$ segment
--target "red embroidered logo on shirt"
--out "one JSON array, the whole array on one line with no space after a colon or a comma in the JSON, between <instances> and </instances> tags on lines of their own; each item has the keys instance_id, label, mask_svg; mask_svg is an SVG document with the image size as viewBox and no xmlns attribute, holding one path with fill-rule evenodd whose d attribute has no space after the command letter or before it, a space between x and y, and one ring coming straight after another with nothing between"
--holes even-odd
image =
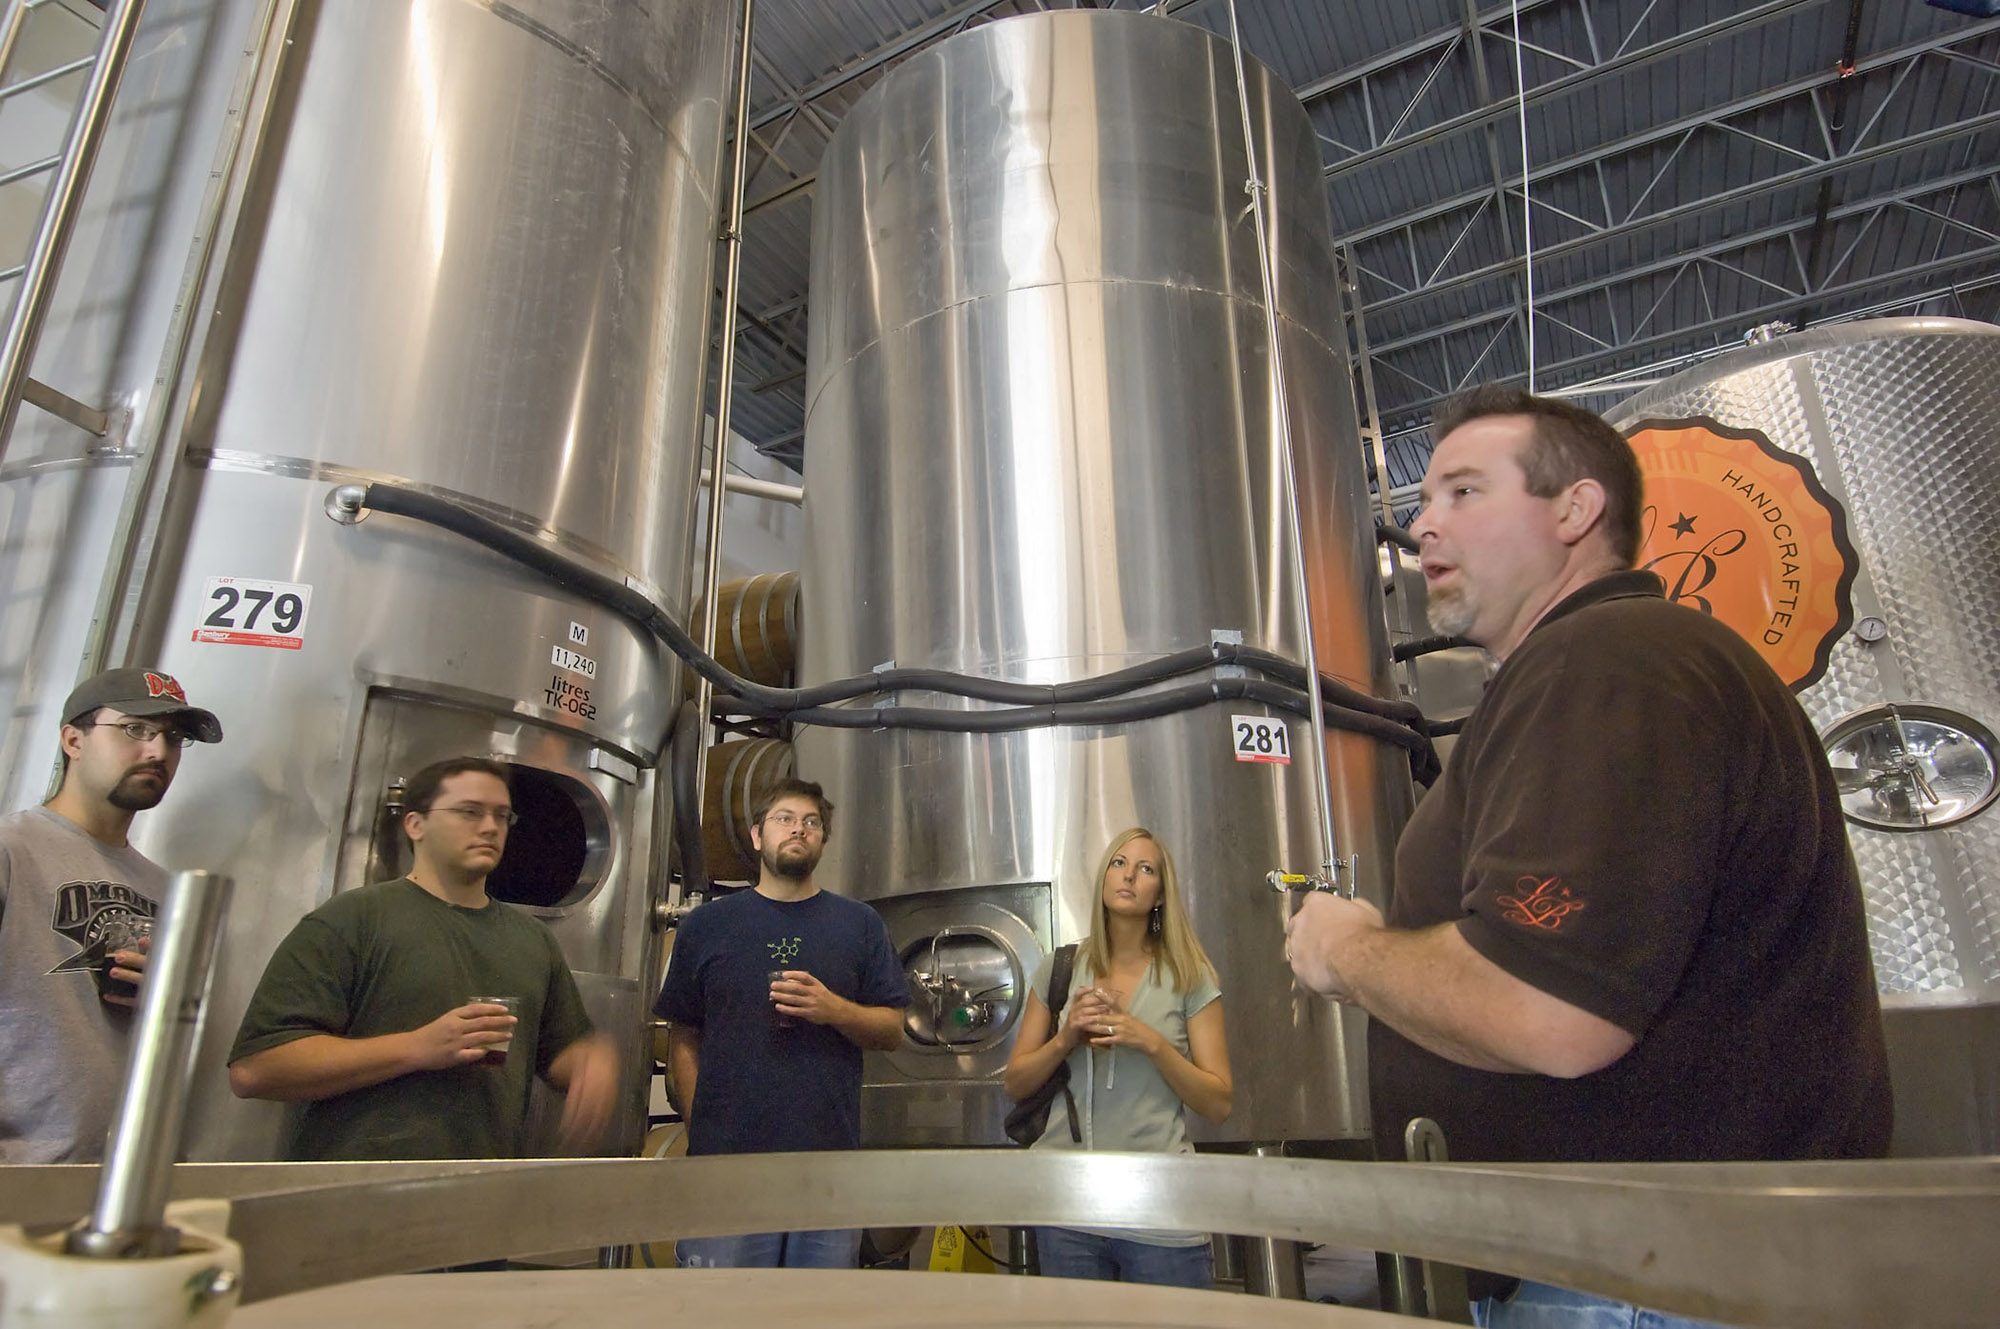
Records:
<instances>
[{"instance_id":1,"label":"red embroidered logo on shirt","mask_svg":"<svg viewBox=\"0 0 2000 1329\"><path fill-rule=\"evenodd\" d=\"M1516 883L1517 894L1499 896L1497 901L1502 907L1502 917L1508 921L1553 931L1560 928L1564 919L1586 907L1586 901L1572 897L1567 887L1562 885L1558 876L1542 879L1524 875Z\"/></svg>"}]
</instances>

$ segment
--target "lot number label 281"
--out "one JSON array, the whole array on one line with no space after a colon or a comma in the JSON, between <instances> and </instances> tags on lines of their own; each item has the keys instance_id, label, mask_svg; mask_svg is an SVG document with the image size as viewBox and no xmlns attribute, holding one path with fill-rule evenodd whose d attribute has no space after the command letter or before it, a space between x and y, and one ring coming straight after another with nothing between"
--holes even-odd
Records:
<instances>
[{"instance_id":1,"label":"lot number label 281","mask_svg":"<svg viewBox=\"0 0 2000 1329\"><path fill-rule=\"evenodd\" d=\"M1231 719L1232 747L1236 761L1275 764L1290 764L1289 726L1284 720L1267 716L1233 715Z\"/></svg>"}]
</instances>

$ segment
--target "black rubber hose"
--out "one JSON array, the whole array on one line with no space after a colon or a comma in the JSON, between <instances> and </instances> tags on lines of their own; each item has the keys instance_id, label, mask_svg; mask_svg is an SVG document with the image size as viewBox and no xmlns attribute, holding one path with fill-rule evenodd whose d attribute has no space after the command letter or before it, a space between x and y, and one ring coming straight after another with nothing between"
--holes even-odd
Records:
<instances>
[{"instance_id":1,"label":"black rubber hose","mask_svg":"<svg viewBox=\"0 0 2000 1329\"><path fill-rule=\"evenodd\" d=\"M1448 649L1477 646L1477 644L1461 636L1439 635L1414 639L1392 646L1392 658L1397 664L1420 656Z\"/></svg>"},{"instance_id":2,"label":"black rubber hose","mask_svg":"<svg viewBox=\"0 0 2000 1329\"><path fill-rule=\"evenodd\" d=\"M1261 703L1302 716L1310 715L1310 700L1303 691L1259 678L1222 678L1160 691L1089 702L1072 702L978 710L897 706L871 707L819 707L789 712L792 721L824 727L858 729L909 729L948 732L1005 732L1055 725L1089 726L1125 723L1173 714L1218 701L1239 700ZM1329 724L1415 752L1428 748L1428 736L1414 728L1371 714L1333 705L1322 710Z\"/></svg>"},{"instance_id":3,"label":"black rubber hose","mask_svg":"<svg viewBox=\"0 0 2000 1329\"><path fill-rule=\"evenodd\" d=\"M739 677L706 653L665 610L623 583L579 565L549 546L441 497L403 486L373 483L364 490L360 506L446 529L528 568L652 632L700 675L753 711L823 726L858 728L922 728L954 732L999 732L1057 724L1108 724L1160 716L1227 698L1260 701L1304 715L1311 711L1304 691L1259 679L1224 679L1136 697L1105 698L1104 691L1121 691L1240 656L1253 666L1263 657L1286 664L1303 683L1304 669L1269 653L1222 644L1193 648L1096 678L1059 685L1025 685L924 670L894 670L806 690L774 688ZM958 693L979 700L1033 699L1030 704L985 711L893 707L846 709L814 704L820 696L844 700L839 690L858 684L874 692L897 686ZM1337 703L1325 716L1340 726L1421 754L1430 747L1423 731L1379 714ZM1321 681L1362 700L1363 695L1322 676ZM1402 706L1365 697L1370 706Z\"/></svg>"},{"instance_id":4,"label":"black rubber hose","mask_svg":"<svg viewBox=\"0 0 2000 1329\"><path fill-rule=\"evenodd\" d=\"M1230 661L1227 653L1241 648L1224 645L1190 648L1099 676L1057 684L1030 684L957 674L941 670L910 668L881 670L867 675L796 690L800 707L826 705L878 693L912 690L933 691L1006 705L1033 705L1096 700Z\"/></svg>"},{"instance_id":5,"label":"black rubber hose","mask_svg":"<svg viewBox=\"0 0 2000 1329\"><path fill-rule=\"evenodd\" d=\"M1334 705L1383 717L1405 725L1420 726L1425 719L1416 704L1405 701L1384 699L1361 691L1329 675L1321 673L1319 679L1323 699ZM1249 646L1231 647L1233 662L1245 664L1304 693L1306 671L1303 665L1271 652Z\"/></svg>"},{"instance_id":6,"label":"black rubber hose","mask_svg":"<svg viewBox=\"0 0 2000 1329\"><path fill-rule=\"evenodd\" d=\"M702 791L696 787L697 769L703 736L701 719L694 700L688 699L678 710L669 745L669 765L676 836L679 848L684 896L697 893L706 896L709 888L701 823Z\"/></svg>"},{"instance_id":7,"label":"black rubber hose","mask_svg":"<svg viewBox=\"0 0 2000 1329\"><path fill-rule=\"evenodd\" d=\"M1387 523L1378 523L1376 527L1377 542L1391 544L1412 553L1422 553L1419 541L1406 529Z\"/></svg>"},{"instance_id":8,"label":"black rubber hose","mask_svg":"<svg viewBox=\"0 0 2000 1329\"><path fill-rule=\"evenodd\" d=\"M373 483L366 488L361 502L365 508L411 518L452 532L539 573L556 583L634 622L661 638L683 661L718 688L765 707L787 709L796 705L797 690L772 688L737 676L701 649L678 623L648 598L616 580L580 566L552 548L445 499L402 486Z\"/></svg>"}]
</instances>

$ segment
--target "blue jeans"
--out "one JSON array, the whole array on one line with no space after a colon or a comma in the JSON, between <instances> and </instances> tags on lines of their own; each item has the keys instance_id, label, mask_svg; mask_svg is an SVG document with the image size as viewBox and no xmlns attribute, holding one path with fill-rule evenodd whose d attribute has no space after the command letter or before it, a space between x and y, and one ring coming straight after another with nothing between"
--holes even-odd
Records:
<instances>
[{"instance_id":1,"label":"blue jeans","mask_svg":"<svg viewBox=\"0 0 2000 1329\"><path fill-rule=\"evenodd\" d=\"M1162 1246L1096 1233L1056 1227L1036 1227L1039 1268L1043 1276L1140 1283L1208 1289L1213 1287L1212 1254L1208 1243L1186 1246Z\"/></svg>"},{"instance_id":2,"label":"blue jeans","mask_svg":"<svg viewBox=\"0 0 2000 1329\"><path fill-rule=\"evenodd\" d=\"M860 1229L839 1229L822 1231L781 1232L680 1239L676 1244L676 1263L679 1268L798 1268L853 1269L856 1265Z\"/></svg>"},{"instance_id":3,"label":"blue jeans","mask_svg":"<svg viewBox=\"0 0 2000 1329\"><path fill-rule=\"evenodd\" d=\"M1488 1297L1471 1303L1475 1324L1490 1329L1725 1329L1710 1322L1679 1317L1576 1291L1523 1280L1518 1291L1506 1299Z\"/></svg>"}]
</instances>

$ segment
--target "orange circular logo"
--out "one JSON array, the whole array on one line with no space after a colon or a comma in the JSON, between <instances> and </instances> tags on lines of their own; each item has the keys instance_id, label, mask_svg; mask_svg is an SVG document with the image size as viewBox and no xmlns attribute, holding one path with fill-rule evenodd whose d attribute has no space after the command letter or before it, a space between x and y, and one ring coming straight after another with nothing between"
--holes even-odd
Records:
<instances>
[{"instance_id":1,"label":"orange circular logo","mask_svg":"<svg viewBox=\"0 0 2000 1329\"><path fill-rule=\"evenodd\" d=\"M1728 624L1755 647L1789 687L1800 689L1822 677L1833 644L1851 623L1851 586L1857 565L1843 513L1805 459L1780 449L1761 433L1728 428L1706 418L1641 421L1626 432L1646 479L1639 566L1663 577L1670 600L1696 608Z\"/></svg>"}]
</instances>

